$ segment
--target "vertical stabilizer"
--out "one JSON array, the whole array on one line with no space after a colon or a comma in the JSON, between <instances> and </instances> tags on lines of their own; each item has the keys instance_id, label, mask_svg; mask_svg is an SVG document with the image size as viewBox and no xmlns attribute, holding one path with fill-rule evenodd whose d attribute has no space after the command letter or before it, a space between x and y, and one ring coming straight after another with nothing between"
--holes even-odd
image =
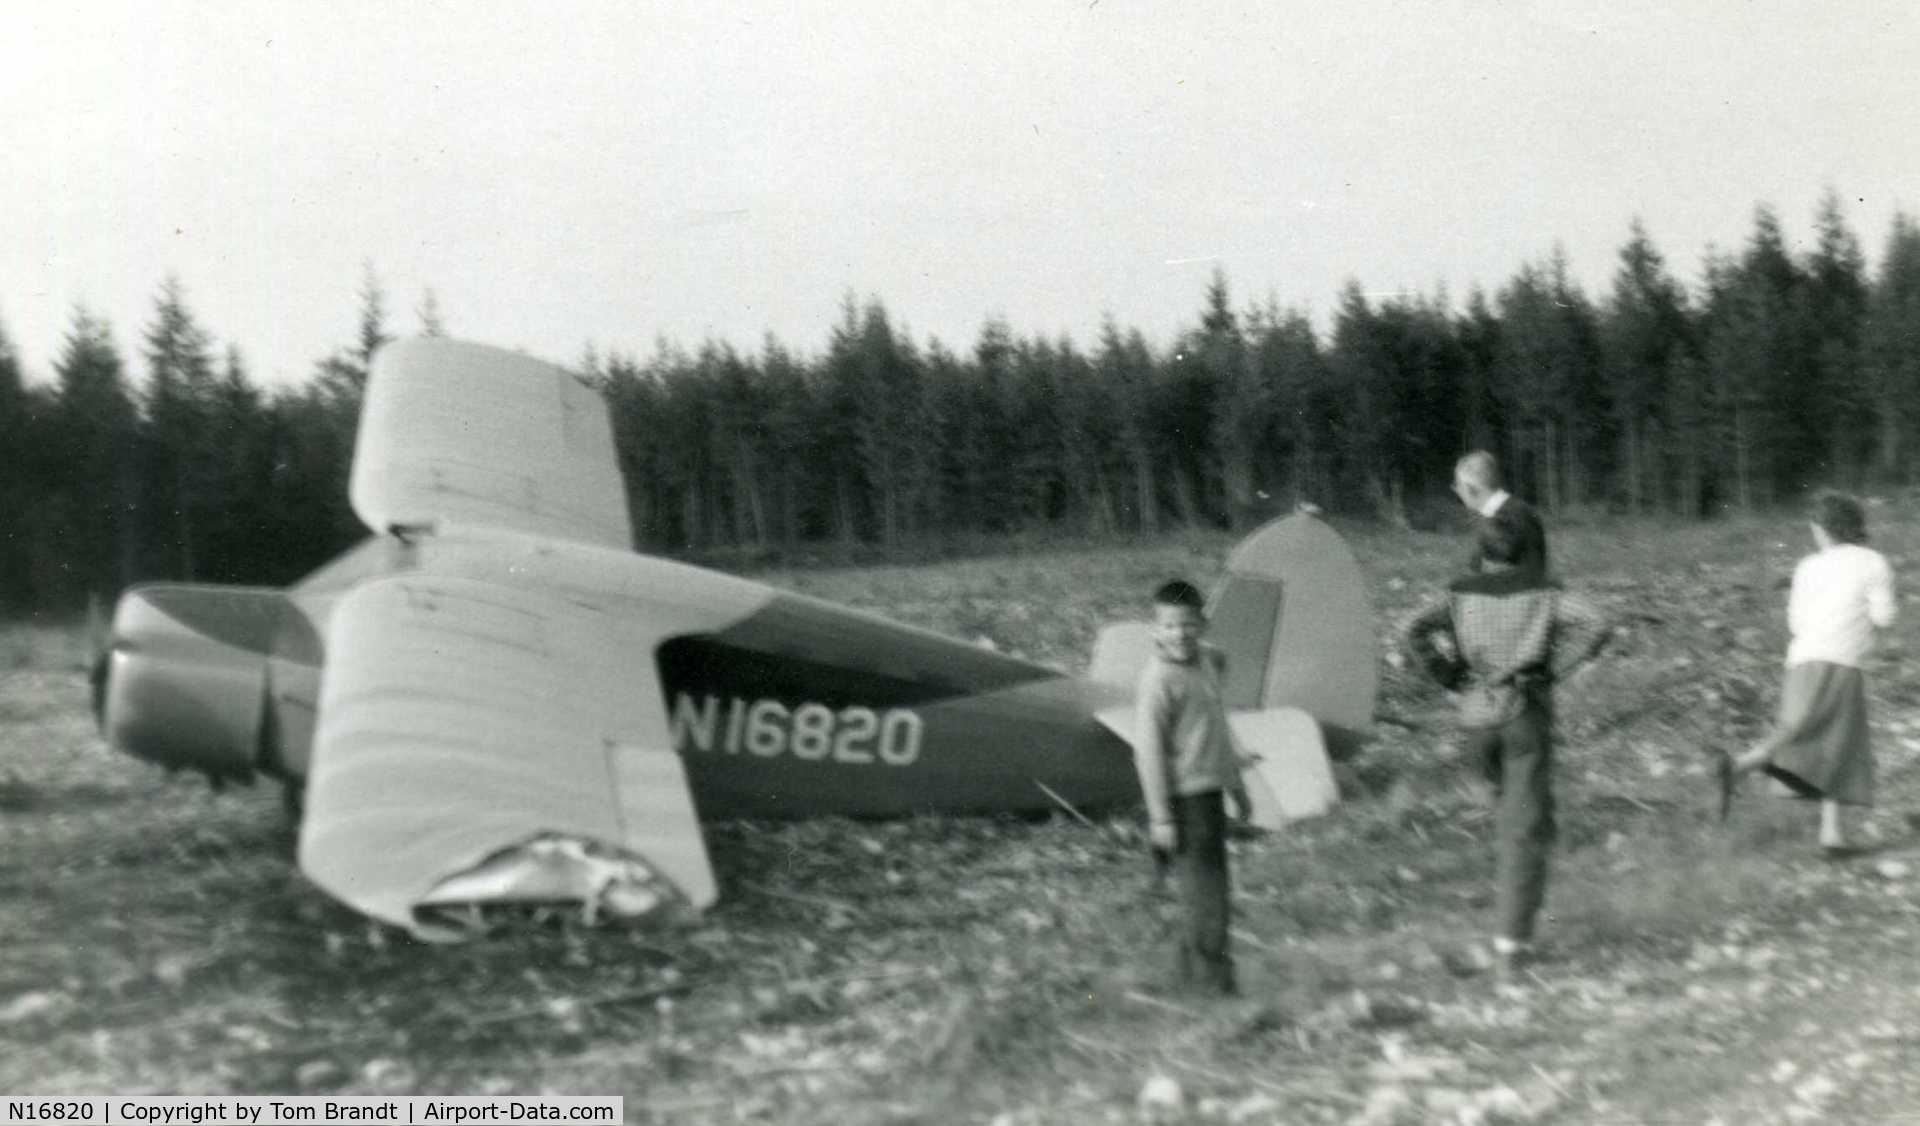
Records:
<instances>
[{"instance_id":1,"label":"vertical stabilizer","mask_svg":"<svg viewBox=\"0 0 1920 1126\"><path fill-rule=\"evenodd\" d=\"M1226 693L1229 709L1301 708L1322 726L1329 752L1340 758L1370 735L1378 683L1374 618L1355 556L1343 538L1327 524L1304 512L1271 522L1244 539L1228 556L1226 573L1209 602L1210 640L1229 657Z\"/></svg>"}]
</instances>

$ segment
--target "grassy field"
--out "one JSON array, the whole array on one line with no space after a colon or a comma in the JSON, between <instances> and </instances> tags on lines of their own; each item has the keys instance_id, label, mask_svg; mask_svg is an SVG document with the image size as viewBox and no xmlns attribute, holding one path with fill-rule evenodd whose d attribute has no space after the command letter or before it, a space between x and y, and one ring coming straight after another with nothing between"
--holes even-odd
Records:
<instances>
[{"instance_id":1,"label":"grassy field","mask_svg":"<svg viewBox=\"0 0 1920 1126\"><path fill-rule=\"evenodd\" d=\"M1815 856L1812 810L1750 786L1727 827L1708 820L1704 753L1757 735L1776 700L1786 574L1807 545L1804 525L1789 516L1691 526L1611 521L1555 525L1555 560L1622 628L1609 655L1561 694L1561 838L1544 931L1548 957L1519 982L1496 983L1473 962L1491 909L1490 813L1433 695L1387 658L1378 740L1338 769L1346 801L1334 815L1236 845L1236 942L1247 995L1231 1002L1189 1001L1158 990L1173 916L1170 892L1153 886L1136 824L976 819L711 826L710 841L726 897L696 928L668 933L584 930L562 919L462 948L427 948L328 902L291 867L292 833L270 788L218 793L105 750L85 712L84 630L16 630L0 639L0 1089L8 1092L609 1093L626 1095L628 1121L857 1123L1272 1122L1864 1120L1920 1106L1920 852L1906 814L1920 790L1920 677L1907 661L1920 613L1910 610L1871 674L1881 805L1857 827L1880 851L1842 866ZM1078 670L1101 622L1141 614L1140 594L1171 573L1210 581L1230 541L1199 535L1147 545L894 568L773 573L771 581ZM1462 551L1458 538L1349 527L1385 633L1441 582ZM1900 501L1871 509L1877 544L1903 569L1920 545L1907 529L1920 505ZM1155 1075L1178 1085L1179 1108L1140 1110L1136 1097Z\"/></svg>"}]
</instances>

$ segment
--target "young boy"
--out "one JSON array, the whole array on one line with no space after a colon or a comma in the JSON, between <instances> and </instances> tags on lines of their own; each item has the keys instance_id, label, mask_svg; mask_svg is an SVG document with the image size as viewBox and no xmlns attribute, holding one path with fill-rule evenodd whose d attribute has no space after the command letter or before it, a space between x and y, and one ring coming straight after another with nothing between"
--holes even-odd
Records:
<instances>
[{"instance_id":1,"label":"young boy","mask_svg":"<svg viewBox=\"0 0 1920 1126\"><path fill-rule=\"evenodd\" d=\"M1521 566L1526 550L1524 530L1489 522L1481 532L1482 571L1451 582L1446 600L1419 614L1406 629L1405 646L1414 662L1450 692L1473 691L1490 701L1468 730L1467 753L1477 760L1496 793L1497 876L1500 928L1492 943L1496 965L1505 973L1529 957L1536 915L1544 899L1549 852L1556 834L1551 783L1554 685L1598 652L1609 632L1595 609L1534 569ZM1453 637L1452 654L1443 653L1434 638L1445 632Z\"/></svg>"},{"instance_id":2,"label":"young boy","mask_svg":"<svg viewBox=\"0 0 1920 1126\"><path fill-rule=\"evenodd\" d=\"M1160 586L1154 594L1153 653L1141 675L1137 697L1135 760L1149 817L1149 839L1156 852L1170 853L1186 921L1178 946L1177 983L1228 996L1238 990L1228 947L1230 881L1226 849L1226 796L1231 796L1238 819L1250 810L1222 699L1225 654L1201 642L1207 626L1202 596L1191 584L1176 579Z\"/></svg>"}]
</instances>

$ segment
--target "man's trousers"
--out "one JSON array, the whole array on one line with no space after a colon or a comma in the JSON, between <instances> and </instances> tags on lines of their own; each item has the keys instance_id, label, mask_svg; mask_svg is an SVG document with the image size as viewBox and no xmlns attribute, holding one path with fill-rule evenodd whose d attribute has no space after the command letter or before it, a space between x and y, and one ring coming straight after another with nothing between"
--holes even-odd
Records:
<instances>
[{"instance_id":1,"label":"man's trousers","mask_svg":"<svg viewBox=\"0 0 1920 1126\"><path fill-rule=\"evenodd\" d=\"M1477 759L1496 793L1497 904L1501 936L1524 943L1533 939L1535 919L1545 896L1549 855L1556 835L1551 775L1553 710L1547 692L1528 692L1528 702L1518 717L1500 727L1471 734L1466 750Z\"/></svg>"}]
</instances>

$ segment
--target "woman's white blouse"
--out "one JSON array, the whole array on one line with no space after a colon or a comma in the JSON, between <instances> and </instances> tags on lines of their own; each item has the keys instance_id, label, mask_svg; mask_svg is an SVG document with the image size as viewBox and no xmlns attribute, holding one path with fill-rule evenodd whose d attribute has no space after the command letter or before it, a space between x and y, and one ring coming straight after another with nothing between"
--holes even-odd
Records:
<instances>
[{"instance_id":1,"label":"woman's white blouse","mask_svg":"<svg viewBox=\"0 0 1920 1126\"><path fill-rule=\"evenodd\" d=\"M1873 646L1875 627L1886 628L1893 623L1896 613L1891 566L1882 554L1858 544L1838 544L1803 558L1795 569L1788 604L1788 623L1792 637L1785 662L1789 666L1818 661L1858 668Z\"/></svg>"}]
</instances>

